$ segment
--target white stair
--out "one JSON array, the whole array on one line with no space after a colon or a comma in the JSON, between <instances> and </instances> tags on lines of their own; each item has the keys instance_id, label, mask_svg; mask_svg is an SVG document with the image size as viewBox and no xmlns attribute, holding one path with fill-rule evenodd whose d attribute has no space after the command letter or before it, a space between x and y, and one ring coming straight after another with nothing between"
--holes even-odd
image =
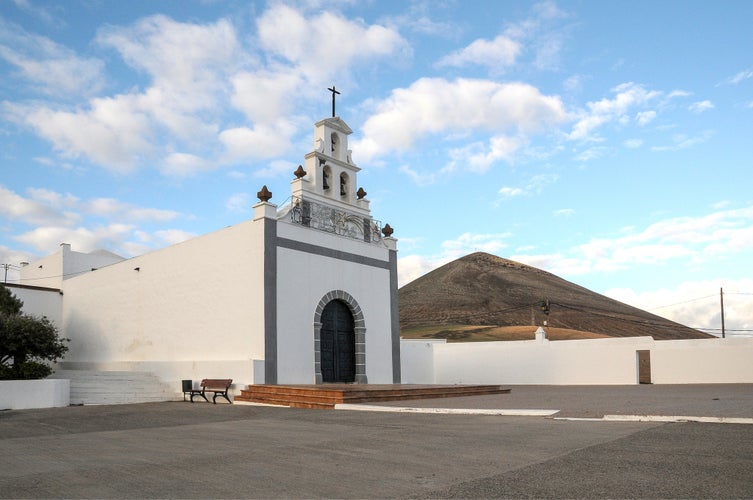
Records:
<instances>
[{"instance_id":1,"label":"white stair","mask_svg":"<svg viewBox=\"0 0 753 500\"><path fill-rule=\"evenodd\" d=\"M177 388L170 387L150 372L70 370L56 370L49 378L70 379L70 403L74 405L79 404L121 404L168 401L176 399L176 395L180 392Z\"/></svg>"}]
</instances>

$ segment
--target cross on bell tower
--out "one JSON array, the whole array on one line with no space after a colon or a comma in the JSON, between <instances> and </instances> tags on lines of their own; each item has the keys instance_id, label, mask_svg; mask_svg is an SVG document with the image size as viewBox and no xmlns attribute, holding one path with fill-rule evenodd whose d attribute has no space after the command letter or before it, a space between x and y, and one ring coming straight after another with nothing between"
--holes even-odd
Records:
<instances>
[{"instance_id":1,"label":"cross on bell tower","mask_svg":"<svg viewBox=\"0 0 753 500\"><path fill-rule=\"evenodd\" d=\"M326 89L332 93L332 117L336 116L335 108L336 100L336 94L340 94L341 93L335 89L337 88L333 85L333 87Z\"/></svg>"}]
</instances>

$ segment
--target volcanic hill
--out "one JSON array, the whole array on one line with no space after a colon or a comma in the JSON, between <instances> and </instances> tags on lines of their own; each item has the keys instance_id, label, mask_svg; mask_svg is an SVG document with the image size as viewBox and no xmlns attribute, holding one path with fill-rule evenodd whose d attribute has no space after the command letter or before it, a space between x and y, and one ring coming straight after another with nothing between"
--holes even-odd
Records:
<instances>
[{"instance_id":1,"label":"volcanic hill","mask_svg":"<svg viewBox=\"0 0 753 500\"><path fill-rule=\"evenodd\" d=\"M551 340L608 337L652 336L655 340L708 338L712 336L609 298L567 281L545 271L486 253L477 252L451 262L400 288L399 295L401 335L405 338L445 338L452 341L508 340L533 339L533 332L548 319L547 335ZM548 318L544 311L547 299L549 306Z\"/></svg>"}]
</instances>

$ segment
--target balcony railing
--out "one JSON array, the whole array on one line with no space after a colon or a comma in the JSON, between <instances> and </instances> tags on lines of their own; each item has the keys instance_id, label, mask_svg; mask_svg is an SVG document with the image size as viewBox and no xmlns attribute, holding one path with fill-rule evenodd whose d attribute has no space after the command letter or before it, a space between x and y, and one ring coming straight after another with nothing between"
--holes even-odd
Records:
<instances>
[{"instance_id":1,"label":"balcony railing","mask_svg":"<svg viewBox=\"0 0 753 500\"><path fill-rule=\"evenodd\" d=\"M296 197L292 197L288 215L292 223L297 224L330 233L370 243L380 243L382 239L382 226L381 222L370 217L356 214L341 209Z\"/></svg>"}]
</instances>

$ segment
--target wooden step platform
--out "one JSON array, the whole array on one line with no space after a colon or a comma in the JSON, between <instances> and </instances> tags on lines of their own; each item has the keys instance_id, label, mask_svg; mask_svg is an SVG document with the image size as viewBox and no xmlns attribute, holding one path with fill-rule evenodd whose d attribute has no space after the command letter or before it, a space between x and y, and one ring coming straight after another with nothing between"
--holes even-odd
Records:
<instances>
[{"instance_id":1,"label":"wooden step platform","mask_svg":"<svg viewBox=\"0 0 753 500\"><path fill-rule=\"evenodd\" d=\"M249 385L234 400L238 402L259 403L304 408L334 409L336 404L347 403L362 403L386 401L424 399L509 393L511 389L505 389L497 385L419 385L397 384L332 384L310 385L260 385Z\"/></svg>"}]
</instances>

